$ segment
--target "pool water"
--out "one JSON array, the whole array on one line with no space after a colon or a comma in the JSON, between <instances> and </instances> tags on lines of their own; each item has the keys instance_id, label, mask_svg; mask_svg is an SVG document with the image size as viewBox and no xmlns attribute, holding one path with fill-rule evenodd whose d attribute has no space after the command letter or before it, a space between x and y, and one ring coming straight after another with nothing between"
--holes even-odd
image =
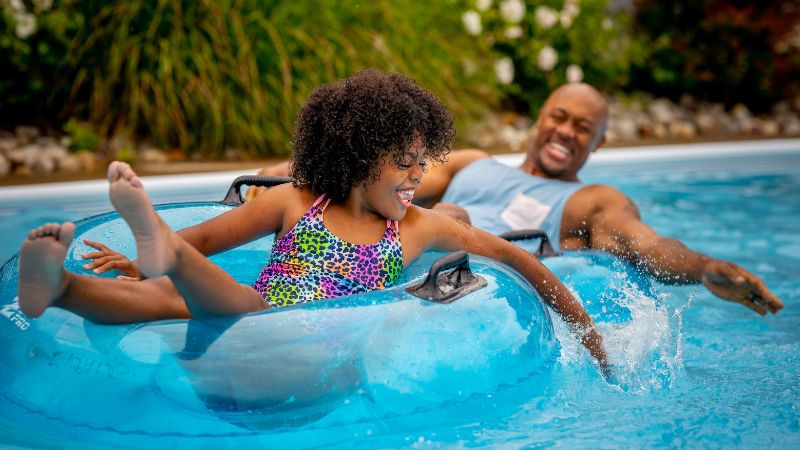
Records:
<instances>
[{"instance_id":1,"label":"pool water","mask_svg":"<svg viewBox=\"0 0 800 450\"><path fill-rule=\"evenodd\" d=\"M497 414L471 419L460 418L402 429L387 429L376 424L352 435L352 442L334 441L329 444L370 448L453 448L476 447L507 448L687 447L718 448L800 448L800 193L800 141L793 150L744 152L700 157L689 149L662 159L611 158L590 163L582 181L608 183L620 189L638 205L643 219L662 234L679 238L689 247L736 263L756 273L787 306L778 315L762 318L740 305L719 300L700 286L655 286L655 302L634 289L623 299L633 319L623 324L605 323L601 325L619 376L618 384L606 384L564 325L554 320L562 351L551 383L540 397L508 400ZM34 202L0 196L0 258L13 256L28 229L45 221L75 219L110 208L101 187L96 192L69 199L54 191L49 198L38 193ZM64 442L36 435L0 419L0 447L88 448L84 444ZM221 198L227 181L216 181L181 191L165 189L151 191L155 202Z\"/></svg>"}]
</instances>

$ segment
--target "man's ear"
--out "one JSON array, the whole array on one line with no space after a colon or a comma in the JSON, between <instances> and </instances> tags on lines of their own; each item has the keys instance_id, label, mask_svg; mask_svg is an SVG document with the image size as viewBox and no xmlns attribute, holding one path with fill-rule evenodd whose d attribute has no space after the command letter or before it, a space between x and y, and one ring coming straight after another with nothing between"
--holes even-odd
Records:
<instances>
[{"instance_id":1,"label":"man's ear","mask_svg":"<svg viewBox=\"0 0 800 450\"><path fill-rule=\"evenodd\" d=\"M595 152L606 143L606 137L604 133L603 135L599 140L591 152L593 153Z\"/></svg>"}]
</instances>

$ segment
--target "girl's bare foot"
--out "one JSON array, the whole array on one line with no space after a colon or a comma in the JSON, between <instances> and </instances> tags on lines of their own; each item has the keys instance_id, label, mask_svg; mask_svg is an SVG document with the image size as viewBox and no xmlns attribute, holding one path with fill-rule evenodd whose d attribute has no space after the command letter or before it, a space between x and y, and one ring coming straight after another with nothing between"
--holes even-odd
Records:
<instances>
[{"instance_id":1,"label":"girl's bare foot","mask_svg":"<svg viewBox=\"0 0 800 450\"><path fill-rule=\"evenodd\" d=\"M20 309L27 316L33 318L39 317L47 307L51 306L65 291L67 284L66 274L63 265L67 250L74 237L75 225L69 221L62 224L49 223L35 229L29 233L20 251L18 296Z\"/></svg>"},{"instance_id":2,"label":"girl's bare foot","mask_svg":"<svg viewBox=\"0 0 800 450\"><path fill-rule=\"evenodd\" d=\"M141 272L148 277L157 277L165 274L174 266L176 258L171 231L161 220L155 211L137 175L129 165L120 161L115 161L110 164L108 169L109 191L111 202L132 230L137 246L137 263Z\"/></svg>"}]
</instances>

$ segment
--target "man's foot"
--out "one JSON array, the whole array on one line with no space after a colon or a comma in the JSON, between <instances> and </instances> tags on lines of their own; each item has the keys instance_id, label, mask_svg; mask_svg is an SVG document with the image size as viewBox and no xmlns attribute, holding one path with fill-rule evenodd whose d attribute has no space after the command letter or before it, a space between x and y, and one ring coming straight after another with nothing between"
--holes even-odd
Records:
<instances>
[{"instance_id":1,"label":"man's foot","mask_svg":"<svg viewBox=\"0 0 800 450\"><path fill-rule=\"evenodd\" d=\"M74 237L75 225L69 221L62 224L49 223L35 229L29 233L20 251L18 296L20 309L27 316L33 318L38 317L64 293L67 285L66 273L63 266L67 250Z\"/></svg>"},{"instance_id":2,"label":"man's foot","mask_svg":"<svg viewBox=\"0 0 800 450\"><path fill-rule=\"evenodd\" d=\"M172 232L161 220L152 206L139 178L129 165L115 160L109 166L108 170L109 190L111 202L132 230L137 246L137 264L144 275L151 278L166 274L174 266L176 257L173 245Z\"/></svg>"}]
</instances>

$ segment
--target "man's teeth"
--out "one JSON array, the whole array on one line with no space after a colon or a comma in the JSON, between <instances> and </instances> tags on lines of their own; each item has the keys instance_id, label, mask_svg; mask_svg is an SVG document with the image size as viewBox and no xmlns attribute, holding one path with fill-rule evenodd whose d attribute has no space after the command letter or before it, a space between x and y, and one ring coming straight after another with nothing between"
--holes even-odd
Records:
<instances>
[{"instance_id":1,"label":"man's teeth","mask_svg":"<svg viewBox=\"0 0 800 450\"><path fill-rule=\"evenodd\" d=\"M571 151L567 148L557 143L551 143L552 148L561 153L567 155L571 154Z\"/></svg>"},{"instance_id":2,"label":"man's teeth","mask_svg":"<svg viewBox=\"0 0 800 450\"><path fill-rule=\"evenodd\" d=\"M401 199L402 200L404 200L409 201L413 199L414 193L414 189L407 189L403 190L399 190L398 192Z\"/></svg>"}]
</instances>

